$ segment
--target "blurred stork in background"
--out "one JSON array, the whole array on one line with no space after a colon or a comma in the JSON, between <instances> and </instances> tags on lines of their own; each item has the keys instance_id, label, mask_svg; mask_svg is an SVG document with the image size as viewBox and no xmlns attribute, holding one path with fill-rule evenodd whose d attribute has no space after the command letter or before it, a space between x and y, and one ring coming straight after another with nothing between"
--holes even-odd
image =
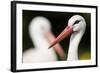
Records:
<instances>
[{"instance_id":1,"label":"blurred stork in background","mask_svg":"<svg viewBox=\"0 0 100 73\"><path fill-rule=\"evenodd\" d=\"M29 26L29 34L33 44L34 44L35 48L31 48L25 52L24 51L23 58L23 63L27 63L40 62L46 62L53 61L57 61L58 58L57 57L56 52L60 57L61 59L65 59L65 54L62 48L59 44L57 44L53 47L50 49L48 49L49 46L51 42L55 40L55 38L51 31L51 26L50 22L47 18L40 16L33 18Z\"/></svg>"}]
</instances>

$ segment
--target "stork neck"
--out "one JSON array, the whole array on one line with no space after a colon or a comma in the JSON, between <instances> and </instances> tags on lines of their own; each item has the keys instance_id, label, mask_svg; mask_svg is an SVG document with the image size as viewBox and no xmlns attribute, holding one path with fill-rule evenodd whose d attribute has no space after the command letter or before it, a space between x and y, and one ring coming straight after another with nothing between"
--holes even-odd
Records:
<instances>
[{"instance_id":1,"label":"stork neck","mask_svg":"<svg viewBox=\"0 0 100 73\"><path fill-rule=\"evenodd\" d=\"M84 34L78 33L74 33L71 35L69 48L68 55L68 56L67 60L78 60L78 47L81 39L83 35Z\"/></svg>"},{"instance_id":2,"label":"stork neck","mask_svg":"<svg viewBox=\"0 0 100 73\"><path fill-rule=\"evenodd\" d=\"M48 51L48 46L49 46L48 42L44 37L40 36L35 36L35 34L33 38L32 36L32 41L34 44L36 48L36 49L41 50L46 50L47 49Z\"/></svg>"}]
</instances>

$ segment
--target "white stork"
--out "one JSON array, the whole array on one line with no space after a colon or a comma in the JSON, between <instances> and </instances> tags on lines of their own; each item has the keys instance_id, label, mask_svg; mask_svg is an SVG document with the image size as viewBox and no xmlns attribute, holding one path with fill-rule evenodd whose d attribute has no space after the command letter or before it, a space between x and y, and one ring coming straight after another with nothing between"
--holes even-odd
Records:
<instances>
[{"instance_id":1,"label":"white stork","mask_svg":"<svg viewBox=\"0 0 100 73\"><path fill-rule=\"evenodd\" d=\"M68 25L61 33L51 44L49 47L49 48L53 46L57 43L58 43L64 39L64 38L69 36L70 35L71 35L70 40L70 42L68 52L68 56L67 60L78 60L78 47L82 37L85 31L86 27L86 22L84 18L82 16L78 15L75 15L71 17L68 22Z\"/></svg>"},{"instance_id":2,"label":"white stork","mask_svg":"<svg viewBox=\"0 0 100 73\"><path fill-rule=\"evenodd\" d=\"M35 48L32 48L25 52L24 51L23 58L23 63L29 63L40 62L44 62L57 61L57 58L56 51L62 59L66 57L65 56L64 52L59 44L56 44L53 48L49 49L48 48L50 44L50 42L54 40L55 38L51 31L51 26L50 22L47 18L40 16L33 18L30 24L29 25L29 34L32 41L32 43L34 43Z\"/></svg>"}]
</instances>

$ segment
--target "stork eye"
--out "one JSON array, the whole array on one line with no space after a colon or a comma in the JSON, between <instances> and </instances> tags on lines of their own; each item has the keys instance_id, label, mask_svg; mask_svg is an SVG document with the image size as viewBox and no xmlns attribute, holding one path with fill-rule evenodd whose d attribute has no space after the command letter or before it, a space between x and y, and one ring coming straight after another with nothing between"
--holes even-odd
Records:
<instances>
[{"instance_id":1,"label":"stork eye","mask_svg":"<svg viewBox=\"0 0 100 73\"><path fill-rule=\"evenodd\" d=\"M74 24L78 24L81 20L78 20L74 22Z\"/></svg>"}]
</instances>

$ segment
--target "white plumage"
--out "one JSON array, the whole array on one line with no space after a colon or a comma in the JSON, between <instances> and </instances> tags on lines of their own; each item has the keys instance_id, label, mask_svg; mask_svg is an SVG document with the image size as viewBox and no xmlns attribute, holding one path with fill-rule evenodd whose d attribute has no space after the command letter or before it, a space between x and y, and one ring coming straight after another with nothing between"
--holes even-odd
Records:
<instances>
[{"instance_id":1,"label":"white plumage","mask_svg":"<svg viewBox=\"0 0 100 73\"><path fill-rule=\"evenodd\" d=\"M75 15L71 17L68 23L70 27L72 24L73 28L73 32L70 38L69 50L68 51L68 56L67 60L78 60L78 47L82 37L84 33L86 28L86 24L85 20L82 16L78 15ZM80 21L79 22L75 24L76 21Z\"/></svg>"},{"instance_id":2,"label":"white plumage","mask_svg":"<svg viewBox=\"0 0 100 73\"><path fill-rule=\"evenodd\" d=\"M57 60L57 56L53 48L49 49L48 48L50 44L49 44L47 39L46 39L44 34L47 32L51 31L51 26L49 20L44 17L38 16L39 17L35 17L34 20L33 18L29 26L29 34L31 39L34 44L35 48L32 48L25 52L24 51L23 58L23 63L28 63L41 62L45 62L56 61Z\"/></svg>"}]
</instances>

